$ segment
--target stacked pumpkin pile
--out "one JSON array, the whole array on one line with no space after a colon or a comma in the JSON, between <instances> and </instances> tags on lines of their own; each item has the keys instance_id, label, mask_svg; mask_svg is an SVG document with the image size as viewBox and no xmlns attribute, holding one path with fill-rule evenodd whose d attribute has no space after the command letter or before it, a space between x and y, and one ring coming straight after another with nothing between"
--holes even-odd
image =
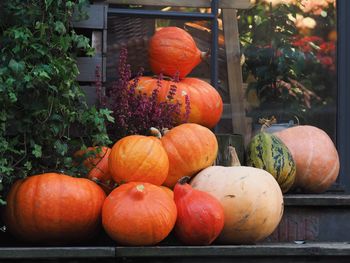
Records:
<instances>
[{"instance_id":1,"label":"stacked pumpkin pile","mask_svg":"<svg viewBox=\"0 0 350 263\"><path fill-rule=\"evenodd\" d=\"M208 245L215 241L224 244L250 244L262 240L272 233L280 222L283 212L283 199L281 187L285 192L293 180L288 179L296 168L291 159L302 162L304 157L292 158L288 148L274 137L261 136L252 143L252 149L257 149L258 153L255 158L251 150L251 160L256 161L261 159L261 148L264 156L271 155L276 162L288 162L287 179L279 180L280 170L273 176L273 170L266 171L265 159L261 161L264 169L239 165L232 167L213 166L218 150L218 145L215 134L210 130L220 119L222 111L222 100L216 90L204 81L185 77L199 63L201 54L190 35L181 29L171 27L159 30L150 43L150 62L155 73L163 73L170 76L179 71L180 80L176 83L178 94L176 98L182 102L184 93L189 95L191 107L190 123L180 124L162 135L157 129L152 129L153 136L133 135L124 137L115 143L112 148L104 147L92 147L76 153L77 157L93 151L83 164L90 170L86 178L76 178L61 174L51 173L31 176L14 184L8 196L4 215L6 224L10 232L20 239L32 242L56 244L67 244L91 238L97 234L102 226L106 233L120 245L128 245L133 246L158 244L172 232L183 244L194 245ZM157 80L145 77L139 83L141 89L148 90L147 84ZM275 152L287 153L285 158L276 159ZM183 55L173 58L167 66L169 53ZM167 94L168 83L162 87L161 94ZM152 52L157 52L157 57L161 57L163 61L154 59ZM287 142L287 138L281 132L280 137ZM296 163L297 170L303 165ZM270 163L267 167L276 167ZM174 50L174 46L178 46L178 50Z\"/></svg>"}]
</instances>

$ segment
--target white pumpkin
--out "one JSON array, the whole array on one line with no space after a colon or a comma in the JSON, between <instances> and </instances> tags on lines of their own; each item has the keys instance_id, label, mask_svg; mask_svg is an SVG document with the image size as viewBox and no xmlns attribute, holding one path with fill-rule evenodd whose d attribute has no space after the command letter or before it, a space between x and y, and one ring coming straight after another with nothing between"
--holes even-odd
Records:
<instances>
[{"instance_id":1,"label":"white pumpkin","mask_svg":"<svg viewBox=\"0 0 350 263\"><path fill-rule=\"evenodd\" d=\"M251 244L264 239L272 233L278 225L282 217L284 208L283 197L280 187L272 175L264 170L256 168L243 166L226 167L220 166L212 166L203 170L194 177L190 183L193 188L204 191L211 194L219 200L224 208L225 222L224 227L217 240L221 244Z\"/></svg>"}]
</instances>

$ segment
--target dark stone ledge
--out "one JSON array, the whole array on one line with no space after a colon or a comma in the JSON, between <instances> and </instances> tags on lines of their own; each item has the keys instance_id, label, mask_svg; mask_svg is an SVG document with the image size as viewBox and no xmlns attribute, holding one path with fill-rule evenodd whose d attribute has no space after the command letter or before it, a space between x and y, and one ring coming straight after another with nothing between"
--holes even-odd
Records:
<instances>
[{"instance_id":1,"label":"dark stone ledge","mask_svg":"<svg viewBox=\"0 0 350 263\"><path fill-rule=\"evenodd\" d=\"M284 202L286 206L332 206L330 207L339 206L350 206L350 195L340 194L288 194L284 195Z\"/></svg>"}]
</instances>

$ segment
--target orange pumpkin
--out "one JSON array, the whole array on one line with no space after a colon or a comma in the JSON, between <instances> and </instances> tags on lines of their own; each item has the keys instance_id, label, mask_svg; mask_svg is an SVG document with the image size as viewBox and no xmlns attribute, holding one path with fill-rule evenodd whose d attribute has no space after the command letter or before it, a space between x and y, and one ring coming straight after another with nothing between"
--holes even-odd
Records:
<instances>
[{"instance_id":1,"label":"orange pumpkin","mask_svg":"<svg viewBox=\"0 0 350 263\"><path fill-rule=\"evenodd\" d=\"M184 115L186 111L186 99L185 95L187 95L190 103L190 112L188 122L199 124L212 129L219 121L221 117L223 109L223 101L216 89L206 82L197 78L185 78L178 82L163 79L161 82L162 86L159 90L158 99L160 101L166 101L171 86L176 85L176 92L173 98L181 103L181 111ZM137 89L142 92L150 96L157 87L158 78L148 77L141 77L138 82Z\"/></svg>"},{"instance_id":2,"label":"orange pumpkin","mask_svg":"<svg viewBox=\"0 0 350 263\"><path fill-rule=\"evenodd\" d=\"M215 135L212 131L205 127L194 123L185 123L187 124L182 124L173 128L164 135L161 139L163 145L168 155L169 161L169 173L163 185L173 188L179 179L184 176L188 176L191 177L201 170L213 164L217 156L218 148L218 143Z\"/></svg>"},{"instance_id":3,"label":"orange pumpkin","mask_svg":"<svg viewBox=\"0 0 350 263\"><path fill-rule=\"evenodd\" d=\"M336 180L339 173L340 164L338 154L334 144L326 132L316 127L308 125L301 125L279 131L275 133L286 145L290 151L296 163L296 176L294 186L302 189L303 191L313 193L321 193L327 190Z\"/></svg>"},{"instance_id":4,"label":"orange pumpkin","mask_svg":"<svg viewBox=\"0 0 350 263\"><path fill-rule=\"evenodd\" d=\"M157 74L161 73L168 76L173 77L177 74L182 78L186 77L201 61L206 55L206 53L202 52L197 48L196 44L191 35L181 28L175 27L164 27L157 31L151 38L149 42L148 54L149 56L149 61L152 71Z\"/></svg>"},{"instance_id":5,"label":"orange pumpkin","mask_svg":"<svg viewBox=\"0 0 350 263\"><path fill-rule=\"evenodd\" d=\"M132 182L121 185L112 191L105 201L102 212L102 223L105 230L108 235L119 244L124 245L139 246L154 245L166 238L175 225L177 214L176 205L172 198L160 187L147 183L135 182Z\"/></svg>"},{"instance_id":6,"label":"orange pumpkin","mask_svg":"<svg viewBox=\"0 0 350 263\"><path fill-rule=\"evenodd\" d=\"M169 188L163 185L159 186L173 199L174 198L174 194L172 190Z\"/></svg>"},{"instance_id":7,"label":"orange pumpkin","mask_svg":"<svg viewBox=\"0 0 350 263\"><path fill-rule=\"evenodd\" d=\"M109 193L113 189L114 185L111 174L109 170L108 161L111 150L109 147L100 147L94 146L96 147L89 147L85 150L77 151L73 156L80 159L86 157L83 161L84 166L88 169L88 173L87 177L97 183L103 188L106 193Z\"/></svg>"},{"instance_id":8,"label":"orange pumpkin","mask_svg":"<svg viewBox=\"0 0 350 263\"><path fill-rule=\"evenodd\" d=\"M54 173L47 173L28 177L26 179L18 180L11 188L7 198L7 204L5 208L5 220L8 230L17 237L25 241L45 243L60 243L78 241L82 241L95 235L100 226L102 206L106 196L103 190L92 181L85 178L75 178L67 175Z\"/></svg>"},{"instance_id":9,"label":"orange pumpkin","mask_svg":"<svg viewBox=\"0 0 350 263\"><path fill-rule=\"evenodd\" d=\"M160 140L153 136L131 135L123 138L118 141L113 145L109 158L109 167L113 180L118 183L137 181L140 182L148 182L157 185L161 185L165 180L167 176L169 168L169 162L167 154Z\"/></svg>"}]
</instances>

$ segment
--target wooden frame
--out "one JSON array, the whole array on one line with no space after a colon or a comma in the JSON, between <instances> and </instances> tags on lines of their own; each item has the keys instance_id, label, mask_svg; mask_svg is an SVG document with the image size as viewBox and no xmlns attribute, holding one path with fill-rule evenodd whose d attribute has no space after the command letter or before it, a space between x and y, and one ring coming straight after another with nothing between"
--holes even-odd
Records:
<instances>
[{"instance_id":1,"label":"wooden frame","mask_svg":"<svg viewBox=\"0 0 350 263\"><path fill-rule=\"evenodd\" d=\"M100 2L111 4L122 4L139 5L162 6L167 6L188 7L205 7L209 8L211 5L211 0L106 0ZM243 9L246 9L252 6L251 0L221 0L219 3L219 8Z\"/></svg>"},{"instance_id":2,"label":"wooden frame","mask_svg":"<svg viewBox=\"0 0 350 263\"><path fill-rule=\"evenodd\" d=\"M338 27L337 29L339 38L338 39L337 53L338 53L337 59L338 81L337 124L337 134L336 139L337 147L340 159L340 170L339 181L340 185L344 187L346 193L350 193L350 178L349 174L350 170L350 120L350 105L349 101L350 95L349 85L350 79L349 69L350 65L350 53L349 49L350 41L350 18L349 14L350 2L347 0L337 0L337 7Z\"/></svg>"}]
</instances>

